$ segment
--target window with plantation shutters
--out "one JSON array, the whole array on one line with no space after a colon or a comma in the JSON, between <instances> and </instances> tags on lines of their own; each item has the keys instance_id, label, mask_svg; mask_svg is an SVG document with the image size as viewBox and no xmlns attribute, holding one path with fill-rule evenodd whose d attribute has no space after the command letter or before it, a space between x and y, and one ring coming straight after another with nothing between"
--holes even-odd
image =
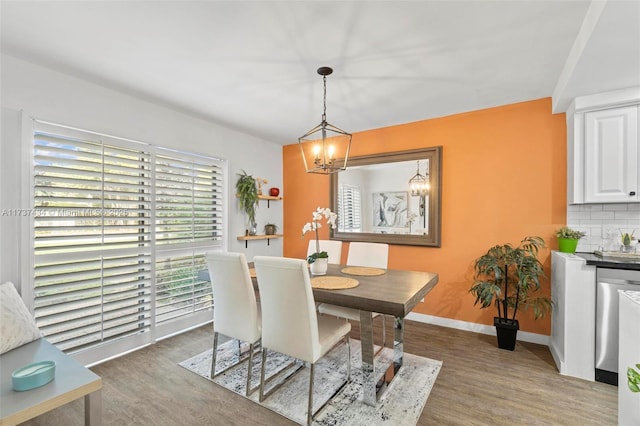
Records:
<instances>
[{"instance_id":1,"label":"window with plantation shutters","mask_svg":"<svg viewBox=\"0 0 640 426\"><path fill-rule=\"evenodd\" d=\"M202 244L209 245L214 242L221 244L223 235L222 210L222 166L219 161L169 152L159 151L155 157L155 204L156 278L156 324L161 326L184 317L203 316L203 311L210 311L212 303L210 282L201 278L198 273L206 270L205 251L199 248ZM169 326L169 330L175 331L175 327Z\"/></svg>"},{"instance_id":2,"label":"window with plantation shutters","mask_svg":"<svg viewBox=\"0 0 640 426\"><path fill-rule=\"evenodd\" d=\"M212 303L210 284L197 276L205 269L204 252L221 247L223 234L223 161L191 154L173 152L148 145L35 121L33 139L33 241L33 304L36 321L47 339L63 350L72 353L135 337L135 345L147 344L157 337L210 320Z\"/></svg>"},{"instance_id":3,"label":"window with plantation shutters","mask_svg":"<svg viewBox=\"0 0 640 426\"><path fill-rule=\"evenodd\" d=\"M338 189L338 229L342 232L360 232L362 227L361 222L361 193L359 187L357 186L346 184L341 184Z\"/></svg>"}]
</instances>

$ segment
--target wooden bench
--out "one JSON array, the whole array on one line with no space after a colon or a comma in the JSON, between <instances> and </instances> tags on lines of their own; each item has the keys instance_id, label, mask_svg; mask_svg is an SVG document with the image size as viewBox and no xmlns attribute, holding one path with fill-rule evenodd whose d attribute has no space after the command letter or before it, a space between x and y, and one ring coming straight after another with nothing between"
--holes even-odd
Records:
<instances>
[{"instance_id":1,"label":"wooden bench","mask_svg":"<svg viewBox=\"0 0 640 426\"><path fill-rule=\"evenodd\" d=\"M102 425L102 402L101 397L102 381L100 377L58 349L43 338L31 342L0 355L0 426L19 424L82 397L85 399L85 425ZM50 360L56 363L55 379L44 386L27 391L21 392L14 391L12 386L11 373L16 369L31 363L45 360Z\"/></svg>"}]
</instances>

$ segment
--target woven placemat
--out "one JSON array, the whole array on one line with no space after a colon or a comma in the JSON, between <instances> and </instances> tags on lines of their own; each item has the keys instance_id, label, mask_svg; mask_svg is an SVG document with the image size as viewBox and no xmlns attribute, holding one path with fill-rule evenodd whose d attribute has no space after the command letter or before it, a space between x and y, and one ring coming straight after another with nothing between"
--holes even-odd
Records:
<instances>
[{"instance_id":1,"label":"woven placemat","mask_svg":"<svg viewBox=\"0 0 640 426\"><path fill-rule=\"evenodd\" d=\"M249 268L250 276L252 278L256 278L256 272L255 268Z\"/></svg>"},{"instance_id":2,"label":"woven placemat","mask_svg":"<svg viewBox=\"0 0 640 426\"><path fill-rule=\"evenodd\" d=\"M341 270L341 272L349 275L366 276L373 276L382 275L386 273L384 269L368 267L346 267Z\"/></svg>"},{"instance_id":3,"label":"woven placemat","mask_svg":"<svg viewBox=\"0 0 640 426\"><path fill-rule=\"evenodd\" d=\"M359 282L356 280L351 278L334 276L323 276L319 277L315 277L311 279L311 283L313 288L322 289L328 289L332 290L353 288L359 285Z\"/></svg>"}]
</instances>

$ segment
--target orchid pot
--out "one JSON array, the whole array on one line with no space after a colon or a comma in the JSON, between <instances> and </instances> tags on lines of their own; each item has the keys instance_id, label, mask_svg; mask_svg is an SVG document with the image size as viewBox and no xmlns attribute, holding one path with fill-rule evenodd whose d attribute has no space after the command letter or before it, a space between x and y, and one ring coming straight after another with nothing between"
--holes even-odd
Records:
<instances>
[{"instance_id":1,"label":"orchid pot","mask_svg":"<svg viewBox=\"0 0 640 426\"><path fill-rule=\"evenodd\" d=\"M328 257L325 257L321 258L316 258L314 262L310 264L310 273L317 276L320 275L326 275L328 268Z\"/></svg>"}]
</instances>

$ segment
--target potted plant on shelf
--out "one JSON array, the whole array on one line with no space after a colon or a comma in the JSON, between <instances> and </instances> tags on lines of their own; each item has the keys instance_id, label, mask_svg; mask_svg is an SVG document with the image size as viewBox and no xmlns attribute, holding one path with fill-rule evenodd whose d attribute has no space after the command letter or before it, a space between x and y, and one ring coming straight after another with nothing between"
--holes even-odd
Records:
<instances>
[{"instance_id":1,"label":"potted plant on shelf","mask_svg":"<svg viewBox=\"0 0 640 426\"><path fill-rule=\"evenodd\" d=\"M516 317L518 310L532 308L534 312L535 319L542 317L551 310L552 304L550 298L543 296L536 297L531 294L540 290L540 278L544 276L543 266L537 257L540 248L545 247L545 241L540 237L524 237L519 246L514 247L510 244L497 245L489 249L487 253L476 260L474 266L474 283L470 290L476 298L474 305L480 304L482 309L495 305L498 315L494 319L498 341L498 345L500 349L514 350L519 323Z\"/></svg>"},{"instance_id":2,"label":"potted plant on shelf","mask_svg":"<svg viewBox=\"0 0 640 426\"><path fill-rule=\"evenodd\" d=\"M268 223L264 225L264 229L265 235L275 235L278 229L278 225L272 223Z\"/></svg>"},{"instance_id":3,"label":"potted plant on shelf","mask_svg":"<svg viewBox=\"0 0 640 426\"><path fill-rule=\"evenodd\" d=\"M579 239L583 238L586 234L580 231L574 230L568 227L562 227L556 231L556 235L558 239L559 251L566 253L575 253Z\"/></svg>"},{"instance_id":4,"label":"potted plant on shelf","mask_svg":"<svg viewBox=\"0 0 640 426\"><path fill-rule=\"evenodd\" d=\"M307 261L310 266L310 270L313 275L325 275L328 267L328 253L325 251L320 251L319 236L318 229L322 227L320 222L323 217L327 219L327 223L332 229L336 229L336 224L337 214L333 212L328 208L324 208L319 207L312 213L313 217L313 220L305 224L302 229L302 239L308 231L315 231L316 247L316 251L307 257Z\"/></svg>"},{"instance_id":5,"label":"potted plant on shelf","mask_svg":"<svg viewBox=\"0 0 640 426\"><path fill-rule=\"evenodd\" d=\"M240 209L247 215L248 221L248 235L256 235L257 231L257 226L255 220L256 210L259 200L256 182L255 178L242 170L242 173L238 173L239 178L236 183L236 188Z\"/></svg>"}]
</instances>

